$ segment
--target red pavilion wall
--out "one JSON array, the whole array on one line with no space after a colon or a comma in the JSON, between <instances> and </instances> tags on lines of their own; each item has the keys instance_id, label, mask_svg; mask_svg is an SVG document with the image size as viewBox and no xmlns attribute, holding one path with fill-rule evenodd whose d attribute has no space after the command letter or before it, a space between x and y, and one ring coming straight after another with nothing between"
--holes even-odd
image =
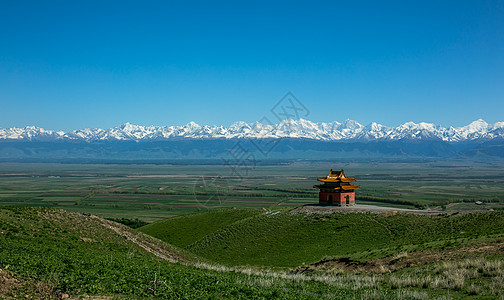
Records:
<instances>
[{"instance_id":1,"label":"red pavilion wall","mask_svg":"<svg viewBox=\"0 0 504 300\"><path fill-rule=\"evenodd\" d=\"M355 192L348 192L344 193L339 193L340 197L340 200L341 202L346 201L346 197L349 196L349 200L350 202L355 201Z\"/></svg>"},{"instance_id":2,"label":"red pavilion wall","mask_svg":"<svg viewBox=\"0 0 504 300\"><path fill-rule=\"evenodd\" d=\"M346 204L346 198L348 195L349 199L350 205L354 205L355 203L355 192L341 192L343 193L335 192L319 192L319 203L328 204L327 201L329 195L332 195L333 203L331 204L336 205L340 205L345 206Z\"/></svg>"}]
</instances>

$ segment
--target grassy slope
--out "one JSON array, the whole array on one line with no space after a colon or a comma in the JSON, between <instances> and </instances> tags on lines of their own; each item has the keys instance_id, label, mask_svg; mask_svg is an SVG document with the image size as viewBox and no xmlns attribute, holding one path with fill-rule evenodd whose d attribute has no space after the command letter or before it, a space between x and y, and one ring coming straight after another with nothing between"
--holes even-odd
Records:
<instances>
[{"instance_id":1,"label":"grassy slope","mask_svg":"<svg viewBox=\"0 0 504 300\"><path fill-rule=\"evenodd\" d=\"M331 270L329 273L301 274L267 272L251 269L236 269L207 264L194 266L169 263L154 256L104 225L109 223L100 219L56 209L42 208L0 207L0 298L60 298L64 292L72 296L85 295L111 295L130 298L146 298L154 296L154 280L156 280L155 296L163 298L190 299L250 298L263 299L277 298L300 299L393 299L426 299L440 297L458 299L468 295L501 296L504 288L504 264L501 256L484 257L476 260L453 262L401 269L397 272L385 272L374 274L354 274ZM299 220L297 215L292 220L286 213L271 216L259 215L233 223L218 230L240 228L246 224L259 224L266 221L265 227L271 227L271 220L284 221ZM150 239L117 223L115 228L119 227L138 240L146 239L167 250L186 261L194 261L194 256L157 240ZM490 215L489 223L494 222L498 215ZM296 228L302 228L305 224L301 222ZM327 219L316 222L332 222Z\"/></svg>"},{"instance_id":2,"label":"grassy slope","mask_svg":"<svg viewBox=\"0 0 504 300\"><path fill-rule=\"evenodd\" d=\"M449 246L457 246L474 239L483 240L488 237L496 237L504 235L504 212L496 212L449 216L445 215L434 216L401 214L390 216L367 214L343 214L319 215L291 214L287 211L271 213L263 213L223 226L190 245L186 241L179 243L180 239L170 239L169 235L157 235L161 239L187 249L203 257L222 264L282 267L294 267L302 264L316 262L325 257L349 257L355 260L364 261L393 255L398 253L416 251L427 249L442 249ZM219 218L220 214L228 220L233 211L224 211L188 216L184 219L184 223L191 223L191 219L207 222L213 221L221 225ZM163 232L163 227L166 223L149 224L150 232ZM178 227L175 220L170 225L184 235L183 226Z\"/></svg>"},{"instance_id":3,"label":"grassy slope","mask_svg":"<svg viewBox=\"0 0 504 300\"><path fill-rule=\"evenodd\" d=\"M237 221L254 216L260 213L258 210L253 210L238 209L234 210L225 210L211 211L202 213L179 216L162 220L155 223L144 226L139 229L140 231L163 240L171 243L180 247L185 247L218 230Z\"/></svg>"},{"instance_id":4,"label":"grassy slope","mask_svg":"<svg viewBox=\"0 0 504 300\"><path fill-rule=\"evenodd\" d=\"M227 272L171 263L161 260L104 226L99 219L57 209L18 207L0 207L0 298L18 298L27 297L60 299L63 293L74 295L110 295L145 298L154 296L154 281L156 277L156 296L164 298L204 299L211 298L317 298L358 296L367 290L354 291L351 281L344 290L320 281L284 279L270 276L244 274L239 272ZM191 255L167 245L163 245L186 259L191 259ZM135 235L135 232L123 226L124 229Z\"/></svg>"}]
</instances>

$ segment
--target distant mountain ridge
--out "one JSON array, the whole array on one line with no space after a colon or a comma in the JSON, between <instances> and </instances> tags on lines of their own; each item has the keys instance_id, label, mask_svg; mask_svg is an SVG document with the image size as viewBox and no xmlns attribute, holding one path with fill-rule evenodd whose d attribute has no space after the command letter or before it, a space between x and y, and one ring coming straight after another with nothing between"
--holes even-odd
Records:
<instances>
[{"instance_id":1,"label":"distant mountain ridge","mask_svg":"<svg viewBox=\"0 0 504 300\"><path fill-rule=\"evenodd\" d=\"M504 122L489 124L480 119L461 127L444 127L430 123L420 123L408 122L396 127L389 127L373 122L366 126L352 120L341 122L317 123L302 119L297 120L285 120L277 124L269 124L237 122L228 127L201 125L191 122L183 126L141 126L128 123L108 129L84 129L67 132L46 130L38 127L33 127L0 129L0 161L145 161L220 159L232 159L232 163L238 164L243 163L234 157L251 157L259 159L355 159L404 159L429 158L480 159L485 160L504 159ZM232 151L245 150L247 155L238 155Z\"/></svg>"},{"instance_id":2,"label":"distant mountain ridge","mask_svg":"<svg viewBox=\"0 0 504 300\"><path fill-rule=\"evenodd\" d=\"M420 123L408 122L396 127L390 127L373 122L366 126L352 120L347 120L342 123L336 121L327 123L321 122L317 123L302 119L297 120L285 120L277 124L246 123L242 121L236 122L229 127L201 125L191 122L182 126L144 126L127 123L109 129L89 128L67 132L46 130L35 126L29 126L22 128L0 128L0 141L31 141L46 142L65 141L88 142L111 141L165 141L185 139L275 139L283 138L296 139L304 139L320 141L341 141L358 142L381 141L420 141L424 140L433 141L441 141L450 143L469 142L486 142L496 139L504 139L504 122L489 124L480 119L461 127L451 127L446 128L432 123Z\"/></svg>"}]
</instances>

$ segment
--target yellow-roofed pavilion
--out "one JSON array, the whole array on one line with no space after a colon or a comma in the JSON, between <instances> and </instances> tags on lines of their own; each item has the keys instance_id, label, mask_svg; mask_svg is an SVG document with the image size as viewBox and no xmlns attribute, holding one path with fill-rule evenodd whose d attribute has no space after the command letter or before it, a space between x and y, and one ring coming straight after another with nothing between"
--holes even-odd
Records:
<instances>
[{"instance_id":1,"label":"yellow-roofed pavilion","mask_svg":"<svg viewBox=\"0 0 504 300\"><path fill-rule=\"evenodd\" d=\"M351 177L347 177L342 169L339 171L335 171L331 169L330 173L325 177L316 178L324 184L316 185L312 187L319 189L319 204L322 205L351 206L355 205L355 194L354 190L360 188L360 185L350 184L357 180Z\"/></svg>"}]
</instances>

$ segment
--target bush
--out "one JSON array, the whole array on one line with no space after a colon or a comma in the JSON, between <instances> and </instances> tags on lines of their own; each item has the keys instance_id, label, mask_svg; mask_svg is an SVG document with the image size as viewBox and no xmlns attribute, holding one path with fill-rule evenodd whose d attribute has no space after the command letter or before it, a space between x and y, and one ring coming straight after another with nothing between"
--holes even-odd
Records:
<instances>
[{"instance_id":1,"label":"bush","mask_svg":"<svg viewBox=\"0 0 504 300\"><path fill-rule=\"evenodd\" d=\"M149 224L150 223L141 220L137 218L132 219L122 218L107 218L108 220L123 224L131 228L136 229Z\"/></svg>"}]
</instances>

